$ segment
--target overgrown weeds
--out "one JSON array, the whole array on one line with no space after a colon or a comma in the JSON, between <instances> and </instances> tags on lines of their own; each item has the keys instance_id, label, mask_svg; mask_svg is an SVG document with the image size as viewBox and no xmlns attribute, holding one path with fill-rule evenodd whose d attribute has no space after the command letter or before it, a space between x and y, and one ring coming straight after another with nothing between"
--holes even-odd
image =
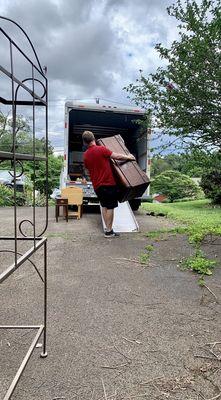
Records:
<instances>
[{"instance_id":1,"label":"overgrown weeds","mask_svg":"<svg viewBox=\"0 0 221 400\"><path fill-rule=\"evenodd\" d=\"M203 280L204 275L211 275L214 268L217 263L213 260L208 259L202 252L200 249L205 238L213 239L216 236L221 236L221 207L214 208L207 199L198 201L193 201L181 203L165 204L144 204L143 209L153 212L156 216L163 213L166 217L180 222L185 225L170 228L166 228L155 231L149 232L145 235L149 238L156 241L160 239L165 240L168 236L180 234L186 234L189 242L194 248L194 254L186 259L181 264L181 268L188 269L201 274Z\"/></svg>"},{"instance_id":2,"label":"overgrown weeds","mask_svg":"<svg viewBox=\"0 0 221 400\"><path fill-rule=\"evenodd\" d=\"M144 265L148 264L150 255L149 253L141 253L139 257L139 260L140 264L146 264Z\"/></svg>"},{"instance_id":3,"label":"overgrown weeds","mask_svg":"<svg viewBox=\"0 0 221 400\"><path fill-rule=\"evenodd\" d=\"M181 268L184 269L188 269L202 275L212 275L212 271L216 264L216 261L208 259L203 253L201 250L197 250L195 254L185 259L181 264Z\"/></svg>"}]
</instances>

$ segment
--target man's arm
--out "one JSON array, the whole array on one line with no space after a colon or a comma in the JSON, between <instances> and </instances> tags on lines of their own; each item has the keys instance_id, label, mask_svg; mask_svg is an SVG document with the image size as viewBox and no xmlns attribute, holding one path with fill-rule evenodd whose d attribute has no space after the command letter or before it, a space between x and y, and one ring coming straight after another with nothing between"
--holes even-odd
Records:
<instances>
[{"instance_id":1,"label":"man's arm","mask_svg":"<svg viewBox=\"0 0 221 400\"><path fill-rule=\"evenodd\" d=\"M120 160L136 161L135 157L131 154L126 155L126 154L115 153L113 152L110 157L111 159Z\"/></svg>"}]
</instances>

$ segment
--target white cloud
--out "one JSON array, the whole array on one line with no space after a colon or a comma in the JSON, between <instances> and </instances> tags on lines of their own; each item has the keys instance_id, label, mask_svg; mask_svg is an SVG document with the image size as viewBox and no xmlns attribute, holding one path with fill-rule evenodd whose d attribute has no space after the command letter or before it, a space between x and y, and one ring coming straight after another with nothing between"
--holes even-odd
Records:
<instances>
[{"instance_id":1,"label":"white cloud","mask_svg":"<svg viewBox=\"0 0 221 400\"><path fill-rule=\"evenodd\" d=\"M127 102L126 94L121 90L125 85L135 81L141 68L146 74L156 69L161 62L153 46L158 42L162 42L168 46L177 35L175 19L167 15L166 8L169 4L167 0L136 0L89 0L85 1L79 0L0 0L0 14L7 16L20 23L30 37L36 49L42 64L48 66L49 92L49 131L54 145L59 146L63 143L64 107L65 99L74 99L93 98L97 96L121 102ZM27 41L19 30L10 23L0 20L0 24L22 47L33 60L33 54ZM17 60L17 74L23 78L29 73L22 65L23 60ZM0 42L0 60L7 64L7 52Z\"/></svg>"}]
</instances>

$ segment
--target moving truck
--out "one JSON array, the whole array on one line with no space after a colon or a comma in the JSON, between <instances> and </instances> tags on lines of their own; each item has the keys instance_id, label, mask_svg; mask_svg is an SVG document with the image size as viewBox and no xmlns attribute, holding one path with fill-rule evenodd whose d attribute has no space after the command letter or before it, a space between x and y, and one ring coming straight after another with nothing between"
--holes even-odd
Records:
<instances>
[{"instance_id":1,"label":"moving truck","mask_svg":"<svg viewBox=\"0 0 221 400\"><path fill-rule=\"evenodd\" d=\"M119 107L114 105L85 103L81 102L65 102L65 123L64 146L64 163L60 181L60 188L76 185L82 187L84 195L84 203L91 204L98 201L89 177L84 169L83 160L83 153L85 149L82 142L82 133L86 130L92 131L96 139L108 137L120 134L124 140L125 144L128 149L135 157L141 169L149 174L149 170L150 162L147 158L148 148L148 130L137 122L144 117L144 112L138 108L134 108L129 106L121 106ZM141 202L141 198L130 201L131 205L134 210L138 209Z\"/></svg>"}]
</instances>

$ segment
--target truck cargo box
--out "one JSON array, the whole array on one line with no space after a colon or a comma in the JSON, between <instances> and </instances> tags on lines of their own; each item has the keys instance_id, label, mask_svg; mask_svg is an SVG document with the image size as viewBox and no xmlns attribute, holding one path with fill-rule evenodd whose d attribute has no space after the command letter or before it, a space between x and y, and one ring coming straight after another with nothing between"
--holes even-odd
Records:
<instances>
[{"instance_id":1,"label":"truck cargo box","mask_svg":"<svg viewBox=\"0 0 221 400\"><path fill-rule=\"evenodd\" d=\"M122 202L134 199L134 198L141 197L147 188L150 182L149 178L144 171L142 171L136 161L129 161L111 160L114 172L119 188L119 201ZM119 135L115 135L115 136L103 138L98 140L97 143L106 147L109 148L112 152L124 154L129 154L129 151L126 147L123 138Z\"/></svg>"}]
</instances>

